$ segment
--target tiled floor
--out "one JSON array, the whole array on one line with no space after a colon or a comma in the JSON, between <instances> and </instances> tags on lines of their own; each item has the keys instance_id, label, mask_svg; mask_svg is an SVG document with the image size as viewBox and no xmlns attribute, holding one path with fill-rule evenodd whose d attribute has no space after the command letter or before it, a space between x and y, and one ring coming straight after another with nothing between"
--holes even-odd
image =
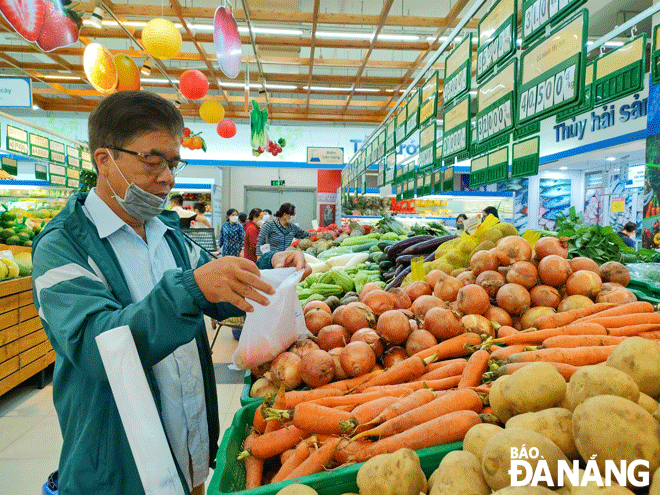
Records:
<instances>
[{"instance_id":1,"label":"tiled floor","mask_svg":"<svg viewBox=\"0 0 660 495\"><path fill-rule=\"evenodd\" d=\"M52 370L47 376L47 386L41 390L37 388L37 379L32 379L13 390L0 397L0 495L42 495L42 486L51 472L57 469L62 440L58 422L52 399ZM240 396L243 388L241 374L225 370L237 343L232 337L230 329L223 326L213 348L213 359L216 369L216 380L230 383L217 383L221 435L231 424L234 414L240 407ZM207 320L210 341L215 333ZM211 479L212 471L207 480L207 486Z\"/></svg>"}]
</instances>

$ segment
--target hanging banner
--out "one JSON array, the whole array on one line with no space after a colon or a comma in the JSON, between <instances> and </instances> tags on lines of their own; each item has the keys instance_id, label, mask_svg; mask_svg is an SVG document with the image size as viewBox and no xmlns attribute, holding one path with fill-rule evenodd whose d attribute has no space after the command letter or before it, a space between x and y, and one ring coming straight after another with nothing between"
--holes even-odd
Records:
<instances>
[{"instance_id":1,"label":"hanging banner","mask_svg":"<svg viewBox=\"0 0 660 495\"><path fill-rule=\"evenodd\" d=\"M385 153L389 153L390 151L394 150L395 146L395 135L396 123L395 118L391 118L388 122L386 129L385 142L386 143L385 148Z\"/></svg>"},{"instance_id":2,"label":"hanging banner","mask_svg":"<svg viewBox=\"0 0 660 495\"><path fill-rule=\"evenodd\" d=\"M470 90L471 82L472 52L472 33L469 33L452 51L447 58L445 62L444 79L443 94L444 106L465 94Z\"/></svg>"},{"instance_id":3,"label":"hanging banner","mask_svg":"<svg viewBox=\"0 0 660 495\"><path fill-rule=\"evenodd\" d=\"M517 73L517 61L513 60L499 72L480 86L478 92L476 121L477 129L476 142L480 144L495 137L512 130L514 126L515 84Z\"/></svg>"},{"instance_id":4,"label":"hanging banner","mask_svg":"<svg viewBox=\"0 0 660 495\"><path fill-rule=\"evenodd\" d=\"M599 57L595 62L595 74L593 82L593 93L594 105L602 105L630 94L634 93L643 88L643 81L645 74L646 34L642 34L625 44Z\"/></svg>"},{"instance_id":5,"label":"hanging banner","mask_svg":"<svg viewBox=\"0 0 660 495\"><path fill-rule=\"evenodd\" d=\"M419 145L419 161L418 165L420 169L424 170L427 168L431 168L435 165L436 143L436 129L437 125L435 120L432 120L420 130Z\"/></svg>"},{"instance_id":6,"label":"hanging banner","mask_svg":"<svg viewBox=\"0 0 660 495\"><path fill-rule=\"evenodd\" d=\"M506 181L508 178L509 162L509 151L508 147L504 147L488 154L488 166L486 182L488 184L498 183Z\"/></svg>"},{"instance_id":7,"label":"hanging banner","mask_svg":"<svg viewBox=\"0 0 660 495\"><path fill-rule=\"evenodd\" d=\"M511 177L515 178L533 176L538 173L539 161L539 147L540 139L538 136L531 139L514 143L512 153L512 170Z\"/></svg>"},{"instance_id":8,"label":"hanging banner","mask_svg":"<svg viewBox=\"0 0 660 495\"><path fill-rule=\"evenodd\" d=\"M578 15L558 28L554 29L548 37L522 53L521 62L517 111L519 123L523 124L537 121L543 117L560 109L580 102L583 95L586 65L586 45L588 22L588 12L584 8Z\"/></svg>"},{"instance_id":9,"label":"hanging banner","mask_svg":"<svg viewBox=\"0 0 660 495\"><path fill-rule=\"evenodd\" d=\"M480 21L478 27L479 44L477 51L477 61L476 76L477 82L481 82L496 65L514 55L516 50L517 28L517 0L499 0Z\"/></svg>"},{"instance_id":10,"label":"hanging banner","mask_svg":"<svg viewBox=\"0 0 660 495\"><path fill-rule=\"evenodd\" d=\"M436 116L437 112L439 77L438 71L435 71L431 77L427 81L421 89L421 103L419 121L419 125L421 126L428 120Z\"/></svg>"},{"instance_id":11,"label":"hanging banner","mask_svg":"<svg viewBox=\"0 0 660 495\"><path fill-rule=\"evenodd\" d=\"M421 89L418 89L408 103L406 113L407 113L406 134L406 139L416 130L418 129L419 121L419 108L421 93Z\"/></svg>"},{"instance_id":12,"label":"hanging banner","mask_svg":"<svg viewBox=\"0 0 660 495\"><path fill-rule=\"evenodd\" d=\"M471 159L470 178L470 188L475 188L482 185L486 184L487 179L488 165L488 157L489 156L485 155L481 157Z\"/></svg>"},{"instance_id":13,"label":"hanging banner","mask_svg":"<svg viewBox=\"0 0 660 495\"><path fill-rule=\"evenodd\" d=\"M548 23L555 25L564 18L570 14L587 0L523 0L523 5L522 40L526 43L545 32L545 27Z\"/></svg>"},{"instance_id":14,"label":"hanging banner","mask_svg":"<svg viewBox=\"0 0 660 495\"><path fill-rule=\"evenodd\" d=\"M470 114L470 96L469 94L462 99L456 102L453 107L445 110L443 126L443 161L469 149L470 143L470 129L471 125Z\"/></svg>"}]
</instances>

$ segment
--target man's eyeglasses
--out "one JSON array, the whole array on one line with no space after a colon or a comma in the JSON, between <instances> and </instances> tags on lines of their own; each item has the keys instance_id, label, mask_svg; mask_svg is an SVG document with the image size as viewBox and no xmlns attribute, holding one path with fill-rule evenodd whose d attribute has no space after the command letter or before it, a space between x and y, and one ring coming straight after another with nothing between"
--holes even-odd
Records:
<instances>
[{"instance_id":1,"label":"man's eyeglasses","mask_svg":"<svg viewBox=\"0 0 660 495\"><path fill-rule=\"evenodd\" d=\"M162 155L157 153L148 154L114 147L106 147L109 149L129 154L140 157L146 172L152 175L158 175L166 168L168 168L172 176L176 176L187 166L188 162L184 160L176 159L169 160Z\"/></svg>"}]
</instances>

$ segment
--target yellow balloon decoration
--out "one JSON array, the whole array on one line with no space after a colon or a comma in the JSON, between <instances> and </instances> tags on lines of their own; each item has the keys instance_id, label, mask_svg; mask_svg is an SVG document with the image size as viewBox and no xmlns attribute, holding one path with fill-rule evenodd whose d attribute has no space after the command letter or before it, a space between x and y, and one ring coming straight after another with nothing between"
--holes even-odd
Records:
<instances>
[{"instance_id":1,"label":"yellow balloon decoration","mask_svg":"<svg viewBox=\"0 0 660 495\"><path fill-rule=\"evenodd\" d=\"M199 112L200 116L205 122L210 123L217 123L221 121L224 117L225 112L223 107L218 101L214 100L207 100L202 103Z\"/></svg>"},{"instance_id":2,"label":"yellow balloon decoration","mask_svg":"<svg viewBox=\"0 0 660 495\"><path fill-rule=\"evenodd\" d=\"M115 61L110 51L98 43L90 43L85 49L83 56L83 65L84 71L89 81L96 90L105 94L113 93L118 83L118 75Z\"/></svg>"},{"instance_id":3,"label":"yellow balloon decoration","mask_svg":"<svg viewBox=\"0 0 660 495\"><path fill-rule=\"evenodd\" d=\"M142 31L142 41L148 53L155 58L166 60L174 57L180 52L182 44L182 38L180 32L172 22L161 18L150 20Z\"/></svg>"}]
</instances>

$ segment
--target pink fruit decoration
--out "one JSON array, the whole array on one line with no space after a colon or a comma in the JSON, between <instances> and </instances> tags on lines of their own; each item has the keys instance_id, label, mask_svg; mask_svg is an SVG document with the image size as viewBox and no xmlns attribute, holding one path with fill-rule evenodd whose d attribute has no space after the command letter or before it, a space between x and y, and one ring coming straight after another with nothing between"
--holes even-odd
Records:
<instances>
[{"instance_id":1,"label":"pink fruit decoration","mask_svg":"<svg viewBox=\"0 0 660 495\"><path fill-rule=\"evenodd\" d=\"M214 20L214 42L218 63L223 73L228 77L233 79L237 77L240 71L241 59L242 54L241 49L242 46L236 22L230 8L218 7L215 13Z\"/></svg>"}]
</instances>

